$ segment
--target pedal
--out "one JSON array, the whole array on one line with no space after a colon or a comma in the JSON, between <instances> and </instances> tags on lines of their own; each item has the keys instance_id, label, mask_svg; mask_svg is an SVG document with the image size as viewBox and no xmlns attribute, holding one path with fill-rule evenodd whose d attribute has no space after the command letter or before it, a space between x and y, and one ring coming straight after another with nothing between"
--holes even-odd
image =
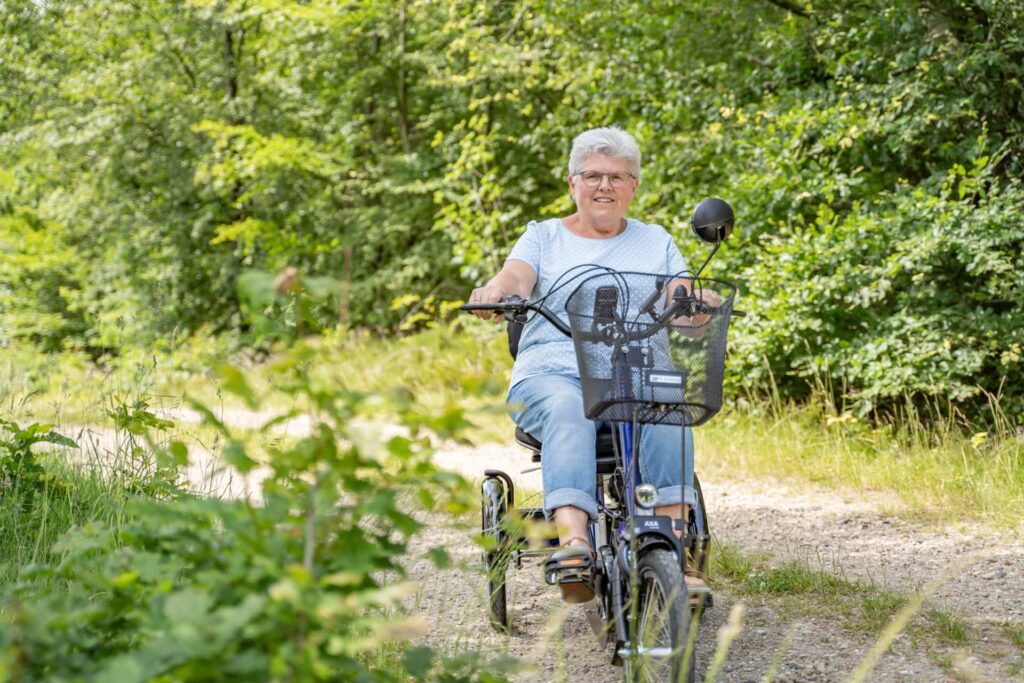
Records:
<instances>
[{"instance_id":1,"label":"pedal","mask_svg":"<svg viewBox=\"0 0 1024 683\"><path fill-rule=\"evenodd\" d=\"M703 610L712 608L714 605L714 597L710 588L705 586L701 587L689 587L688 585L687 590L690 607L694 610Z\"/></svg>"},{"instance_id":2,"label":"pedal","mask_svg":"<svg viewBox=\"0 0 1024 683\"><path fill-rule=\"evenodd\" d=\"M591 583L593 575L593 563L589 555L581 555L566 557L555 557L560 554L556 552L545 562L544 569L545 580L548 585L557 585L565 583Z\"/></svg>"}]
</instances>

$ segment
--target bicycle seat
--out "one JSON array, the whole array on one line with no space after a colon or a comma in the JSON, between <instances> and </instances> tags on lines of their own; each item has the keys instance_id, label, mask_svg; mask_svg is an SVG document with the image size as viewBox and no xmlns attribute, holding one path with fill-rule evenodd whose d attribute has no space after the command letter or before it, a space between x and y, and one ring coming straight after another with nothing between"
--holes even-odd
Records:
<instances>
[{"instance_id":1,"label":"bicycle seat","mask_svg":"<svg viewBox=\"0 0 1024 683\"><path fill-rule=\"evenodd\" d=\"M613 474L616 465L614 439L614 433L610 427L603 426L598 429L596 445L597 467L597 474ZM533 452L532 461L540 463L542 443L537 439L517 426L515 432L515 438L517 443Z\"/></svg>"}]
</instances>

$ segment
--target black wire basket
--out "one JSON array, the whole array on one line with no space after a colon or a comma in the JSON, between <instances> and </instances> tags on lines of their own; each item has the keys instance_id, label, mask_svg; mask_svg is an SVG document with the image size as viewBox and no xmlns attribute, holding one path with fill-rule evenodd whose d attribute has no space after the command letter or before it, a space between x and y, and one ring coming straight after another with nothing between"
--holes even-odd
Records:
<instances>
[{"instance_id":1,"label":"black wire basket","mask_svg":"<svg viewBox=\"0 0 1024 683\"><path fill-rule=\"evenodd\" d=\"M720 410L728 329L736 287L724 281L642 273L604 273L586 278L569 296L566 303L581 379L585 412L589 419L622 422L658 423L695 426L706 422Z\"/></svg>"}]
</instances>

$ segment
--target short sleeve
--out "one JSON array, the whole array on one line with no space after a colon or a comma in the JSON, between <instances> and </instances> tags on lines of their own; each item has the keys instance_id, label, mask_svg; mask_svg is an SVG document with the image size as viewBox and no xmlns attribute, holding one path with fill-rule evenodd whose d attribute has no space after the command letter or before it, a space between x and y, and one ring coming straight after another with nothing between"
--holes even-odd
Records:
<instances>
[{"instance_id":1,"label":"short sleeve","mask_svg":"<svg viewBox=\"0 0 1024 683\"><path fill-rule=\"evenodd\" d=\"M541 238L541 231L536 221L531 221L527 226L526 230L522 236L516 242L506 260L517 259L525 262L531 266L536 274L539 276L541 271L540 266L542 249Z\"/></svg>"},{"instance_id":2,"label":"short sleeve","mask_svg":"<svg viewBox=\"0 0 1024 683\"><path fill-rule=\"evenodd\" d=\"M687 269L685 261L672 236L666 230L665 234L666 238L666 253L667 273L676 274L686 274Z\"/></svg>"}]
</instances>

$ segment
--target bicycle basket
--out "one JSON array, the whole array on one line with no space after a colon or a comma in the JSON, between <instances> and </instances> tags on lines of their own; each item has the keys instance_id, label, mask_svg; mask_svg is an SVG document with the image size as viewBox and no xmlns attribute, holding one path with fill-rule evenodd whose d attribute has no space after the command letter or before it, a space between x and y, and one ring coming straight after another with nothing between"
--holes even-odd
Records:
<instances>
[{"instance_id":1,"label":"bicycle basket","mask_svg":"<svg viewBox=\"0 0 1024 683\"><path fill-rule=\"evenodd\" d=\"M585 413L589 419L606 421L699 425L713 417L721 408L727 333L736 287L723 281L641 273L603 273L586 279L568 297L565 307L570 322L582 386ZM668 312L668 322L658 322Z\"/></svg>"}]
</instances>

